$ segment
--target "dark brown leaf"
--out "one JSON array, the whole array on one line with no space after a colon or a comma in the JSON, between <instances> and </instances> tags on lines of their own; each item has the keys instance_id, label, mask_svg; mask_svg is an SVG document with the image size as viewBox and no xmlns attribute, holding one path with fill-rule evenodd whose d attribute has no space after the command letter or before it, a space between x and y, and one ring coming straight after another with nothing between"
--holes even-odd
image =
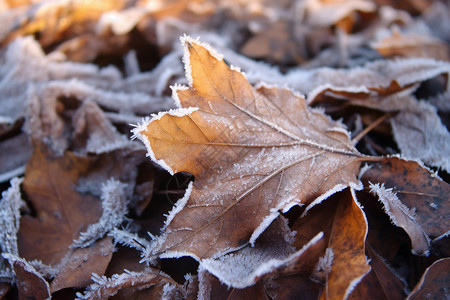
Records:
<instances>
[{"instance_id":1,"label":"dark brown leaf","mask_svg":"<svg viewBox=\"0 0 450 300\"><path fill-rule=\"evenodd\" d=\"M450 220L445 217L450 215L449 194L450 196L450 185L443 181L434 173L424 168L416 162L394 157L386 158L375 164L362 175L362 181L366 183L384 183L386 188L392 188L392 192L396 194L398 198L408 209L412 211L417 222L424 231L432 237L438 237L444 234L450 230Z\"/></svg>"},{"instance_id":2,"label":"dark brown leaf","mask_svg":"<svg viewBox=\"0 0 450 300\"><path fill-rule=\"evenodd\" d=\"M450 293L449 289L450 285L450 276L449 272L450 264L450 258L444 258L437 261L430 266L426 271L419 282L414 289L407 298L408 300L413 299L450 299Z\"/></svg>"}]
</instances>

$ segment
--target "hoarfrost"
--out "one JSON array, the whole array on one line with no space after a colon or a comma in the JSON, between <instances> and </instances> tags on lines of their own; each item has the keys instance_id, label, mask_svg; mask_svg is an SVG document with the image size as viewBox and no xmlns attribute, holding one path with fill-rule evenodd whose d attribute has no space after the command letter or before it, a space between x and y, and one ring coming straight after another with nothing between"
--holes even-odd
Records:
<instances>
[{"instance_id":1,"label":"hoarfrost","mask_svg":"<svg viewBox=\"0 0 450 300\"><path fill-rule=\"evenodd\" d=\"M244 288L255 284L260 278L277 270L283 267L291 265L296 261L312 246L316 244L319 240L323 238L323 233L321 232L306 243L301 250L295 251L295 249L279 242L272 241L272 243L265 241L266 245L260 245L256 244L255 247L247 247L235 253L231 253L215 259L207 259L200 262L202 269L207 271L215 276L223 283L234 288ZM206 285L202 290L207 291ZM199 281L201 282L199 274Z\"/></svg>"},{"instance_id":2,"label":"hoarfrost","mask_svg":"<svg viewBox=\"0 0 450 300\"><path fill-rule=\"evenodd\" d=\"M2 250L2 253L8 253L14 255L18 255L17 235L20 224L20 209L27 206L21 197L20 186L24 178L14 178L10 181L11 187L2 193L2 199L0 202L0 246Z\"/></svg>"},{"instance_id":3,"label":"hoarfrost","mask_svg":"<svg viewBox=\"0 0 450 300\"><path fill-rule=\"evenodd\" d=\"M102 215L97 223L89 225L86 231L81 233L79 238L73 242L71 247L75 248L79 247L83 248L92 245L96 240L101 238L123 222L128 211L127 204L127 198L125 192L126 184L120 182L114 179L110 179L101 186L102 192L101 198L102 202Z\"/></svg>"},{"instance_id":4,"label":"hoarfrost","mask_svg":"<svg viewBox=\"0 0 450 300\"><path fill-rule=\"evenodd\" d=\"M2 193L2 199L0 202L0 247L2 255L9 255L18 256L18 247L17 234L19 230L20 222L20 209L26 206L25 202L22 200L21 195L20 186L24 178L14 178L10 181L11 187ZM11 281L14 277L13 270L0 258L0 279Z\"/></svg>"},{"instance_id":5,"label":"hoarfrost","mask_svg":"<svg viewBox=\"0 0 450 300\"><path fill-rule=\"evenodd\" d=\"M44 292L46 298L43 299L51 299L50 287L48 283L42 276L30 263L23 259L13 254L7 253L2 253L2 257L8 260L9 264L14 265L15 274L17 272L16 276L19 276L18 289L28 294L30 292L29 288L33 288L33 295L39 294L41 297Z\"/></svg>"},{"instance_id":6,"label":"hoarfrost","mask_svg":"<svg viewBox=\"0 0 450 300\"><path fill-rule=\"evenodd\" d=\"M322 284L326 282L328 275L330 272L332 268L332 266L334 255L332 248L326 248L325 253L322 257L319 258L319 260L316 265L311 276L314 280Z\"/></svg>"},{"instance_id":7,"label":"hoarfrost","mask_svg":"<svg viewBox=\"0 0 450 300\"><path fill-rule=\"evenodd\" d=\"M114 274L110 279L105 276L100 276L94 273L91 278L95 282L89 286L83 294L78 292L76 295L79 299L105 299L114 296L122 289L132 287L139 290L151 287L159 283L163 283L165 282L174 284L173 280L169 276L151 269L149 269L142 272L135 272L126 270L121 274Z\"/></svg>"},{"instance_id":8,"label":"hoarfrost","mask_svg":"<svg viewBox=\"0 0 450 300\"><path fill-rule=\"evenodd\" d=\"M113 237L115 243L117 243L130 247L135 248L140 251L143 251L151 246L150 242L142 238L137 235L127 231L118 229L119 228L113 228L107 235Z\"/></svg>"},{"instance_id":9,"label":"hoarfrost","mask_svg":"<svg viewBox=\"0 0 450 300\"><path fill-rule=\"evenodd\" d=\"M377 195L379 200L383 205L386 213L390 218L393 224L404 229L411 239L412 247L412 253L419 255L427 255L430 247L430 242L428 236L417 222L414 215L413 211L407 207L401 202L392 188L385 188L383 184L375 183L377 184L370 183L371 193Z\"/></svg>"},{"instance_id":10,"label":"hoarfrost","mask_svg":"<svg viewBox=\"0 0 450 300\"><path fill-rule=\"evenodd\" d=\"M391 119L391 122L396 142L404 155L413 159L420 160L430 165L439 167L450 173L450 156L447 154L450 153L450 133L439 117L435 108L429 104L423 101L418 101L411 99L411 105L409 109L406 109Z\"/></svg>"}]
</instances>

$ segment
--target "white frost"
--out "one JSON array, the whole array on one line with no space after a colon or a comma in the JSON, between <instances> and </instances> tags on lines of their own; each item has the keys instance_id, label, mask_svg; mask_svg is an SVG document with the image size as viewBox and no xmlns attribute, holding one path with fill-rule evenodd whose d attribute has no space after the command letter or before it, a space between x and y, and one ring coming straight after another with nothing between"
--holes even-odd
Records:
<instances>
[{"instance_id":1,"label":"white frost","mask_svg":"<svg viewBox=\"0 0 450 300\"><path fill-rule=\"evenodd\" d=\"M128 213L126 192L125 194L126 183L125 184L112 178L102 185L101 189L102 193L101 195L102 205L102 214L98 222L93 224L90 224L86 231L81 233L78 239L73 242L72 248L82 247L83 248L92 245L96 240L101 238L123 222L126 214Z\"/></svg>"},{"instance_id":2,"label":"white frost","mask_svg":"<svg viewBox=\"0 0 450 300\"><path fill-rule=\"evenodd\" d=\"M375 183L377 184L370 183L370 192L378 196L379 201L383 204L384 209L386 213L390 218L393 224L404 229L411 239L412 247L412 253L419 255L428 255L430 244L429 238L415 218L413 211L404 205L393 191L393 188L385 188L383 184Z\"/></svg>"}]
</instances>

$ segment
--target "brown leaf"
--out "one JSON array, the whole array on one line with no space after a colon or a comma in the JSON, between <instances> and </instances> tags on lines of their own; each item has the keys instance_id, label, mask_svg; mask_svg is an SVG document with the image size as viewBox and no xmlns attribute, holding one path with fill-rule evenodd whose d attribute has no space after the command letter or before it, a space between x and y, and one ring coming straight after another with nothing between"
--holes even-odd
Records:
<instances>
[{"instance_id":1,"label":"brown leaf","mask_svg":"<svg viewBox=\"0 0 450 300\"><path fill-rule=\"evenodd\" d=\"M17 279L17 287L19 291L19 300L31 299L42 300L50 298L50 293L49 286L47 282L29 263L24 260L14 256L8 255L7 257L14 269Z\"/></svg>"},{"instance_id":2,"label":"brown leaf","mask_svg":"<svg viewBox=\"0 0 450 300\"><path fill-rule=\"evenodd\" d=\"M49 2L38 3L25 7L19 7L7 13L13 16L8 18L4 21L0 35L0 44L4 45L19 36L24 36L39 33L41 44L47 46L68 36L75 35L80 31L79 27L86 29L89 28L93 29L92 21L98 19L102 13L109 10L120 9L126 4L126 1L111 1L113 0L101 1L97 0L93 1L84 1L71 2L68 8L68 3L64 1L59 1L55 3ZM64 22L60 21L64 18Z\"/></svg>"},{"instance_id":3,"label":"brown leaf","mask_svg":"<svg viewBox=\"0 0 450 300\"><path fill-rule=\"evenodd\" d=\"M372 44L372 47L376 49L379 53L385 57L399 56L406 57L424 57L433 58L437 60L449 61L450 59L448 45L442 41L429 35L407 34L403 34L398 28L394 28L391 33L392 34Z\"/></svg>"},{"instance_id":4,"label":"brown leaf","mask_svg":"<svg viewBox=\"0 0 450 300\"><path fill-rule=\"evenodd\" d=\"M325 202L311 209L306 216L300 218L294 223L293 228L297 233L295 245L302 244L306 239L320 231L323 231L327 242L327 251L321 250L326 254L316 266L313 276L316 280L325 284L325 286L322 292L321 299L340 299L349 294L361 280L370 270L365 254L365 248L364 244L367 233L367 225L365 215L357 201L353 191L347 190L333 196Z\"/></svg>"},{"instance_id":5,"label":"brown leaf","mask_svg":"<svg viewBox=\"0 0 450 300\"><path fill-rule=\"evenodd\" d=\"M372 269L369 274L367 274L351 293L348 299L384 299L393 300L397 299L400 300L405 298L405 282L398 277L381 257L366 243L366 247Z\"/></svg>"},{"instance_id":6,"label":"brown leaf","mask_svg":"<svg viewBox=\"0 0 450 300\"><path fill-rule=\"evenodd\" d=\"M114 274L110 279L103 276L94 275L93 279L96 283L91 284L84 294L77 294L78 298L91 300L100 299L107 299L113 296L117 299L160 299L164 295L168 297L168 299L181 299L182 295L178 284L168 276L155 269L149 268L141 272L133 272L129 271L121 274Z\"/></svg>"},{"instance_id":7,"label":"brown leaf","mask_svg":"<svg viewBox=\"0 0 450 300\"><path fill-rule=\"evenodd\" d=\"M93 273L100 274L104 274L107 267L111 259L114 248L112 241L112 238L108 237L97 242L90 247L86 248L78 248L69 253L58 266L60 270L56 276L52 281L50 287L51 292L53 293L67 287L84 287L92 283L92 281L89 275Z\"/></svg>"},{"instance_id":8,"label":"brown leaf","mask_svg":"<svg viewBox=\"0 0 450 300\"><path fill-rule=\"evenodd\" d=\"M427 234L433 237L438 237L446 233L450 228L450 221L446 216L450 215L449 197L450 193L450 185L441 180L432 172L424 168L416 162L410 161L395 157L383 158L383 160L375 164L362 175L362 182L383 183L386 188L392 188L392 192L396 193L398 198L408 209L413 211L415 219L420 226Z\"/></svg>"},{"instance_id":9,"label":"brown leaf","mask_svg":"<svg viewBox=\"0 0 450 300\"><path fill-rule=\"evenodd\" d=\"M448 271L450 267L450 258L444 258L437 261L430 266L426 271L419 282L414 289L407 298L408 300L413 299L448 299L450 296L449 285L450 287L450 275Z\"/></svg>"},{"instance_id":10,"label":"brown leaf","mask_svg":"<svg viewBox=\"0 0 450 300\"><path fill-rule=\"evenodd\" d=\"M280 216L266 229L256 241L254 246L248 246L235 252L225 254L217 258L210 258L202 260L201 267L205 269L216 277L223 283L229 286L237 288L245 288L253 285L258 282L261 278L274 277L281 273L286 274L302 271L305 271L308 259L312 257L317 259L321 248L324 244L322 232L315 236L299 250L295 252L295 248L291 246L293 233L287 227L286 221Z\"/></svg>"},{"instance_id":11,"label":"brown leaf","mask_svg":"<svg viewBox=\"0 0 450 300\"><path fill-rule=\"evenodd\" d=\"M173 174L182 170L195 175L195 182L168 216L163 235L154 246L153 253L162 257L175 257L188 254L200 259L210 257L239 248L248 242L253 243L260 234L278 215L280 211L286 211L294 205L318 203L333 193L350 185L357 188L358 182L355 176L360 164L361 156L352 145L344 128L320 112L308 109L304 99L288 90L269 87L253 88L236 68L229 68L218 54L207 46L186 36L184 39L186 72L191 88L177 86L174 90L174 97L183 108L159 114L138 127L132 132L146 144L152 159Z\"/></svg>"},{"instance_id":12,"label":"brown leaf","mask_svg":"<svg viewBox=\"0 0 450 300\"><path fill-rule=\"evenodd\" d=\"M90 159L76 156L70 152L66 152L63 157L55 158L41 146L37 146L27 166L23 186L24 191L37 216L33 217L28 215L22 217L18 236L19 244L19 254L28 260L37 259L47 264L53 265L58 263L64 257L73 241L77 238L79 233L85 230L88 225L96 222L100 215L100 201L89 195L82 195L76 191L74 186L79 178L87 171L90 164Z\"/></svg>"},{"instance_id":13,"label":"brown leaf","mask_svg":"<svg viewBox=\"0 0 450 300\"><path fill-rule=\"evenodd\" d=\"M321 295L321 299L338 299L347 297L352 290L370 270L367 259L365 255L365 240L367 233L367 222L363 211L357 201L353 191L348 191L342 193L333 222L331 234L328 246L332 251L333 257L331 264L331 270L327 277L325 288Z\"/></svg>"},{"instance_id":14,"label":"brown leaf","mask_svg":"<svg viewBox=\"0 0 450 300\"><path fill-rule=\"evenodd\" d=\"M297 44L293 38L290 28L290 23L280 21L271 25L260 32L259 32L245 43L239 51L246 56L259 59L263 58L270 63L286 64L301 63L305 58L301 57Z\"/></svg>"}]
</instances>

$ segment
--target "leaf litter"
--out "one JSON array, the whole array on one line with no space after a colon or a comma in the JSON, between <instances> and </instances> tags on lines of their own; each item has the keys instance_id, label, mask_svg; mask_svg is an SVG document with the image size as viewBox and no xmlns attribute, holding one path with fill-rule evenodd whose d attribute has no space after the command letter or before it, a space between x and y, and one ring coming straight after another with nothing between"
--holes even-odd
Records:
<instances>
[{"instance_id":1,"label":"leaf litter","mask_svg":"<svg viewBox=\"0 0 450 300\"><path fill-rule=\"evenodd\" d=\"M0 3L0 64L0 177L2 184L1 216L1 296L51 298L134 298L195 299L246 298L276 299L416 298L424 294L445 298L448 276L438 268L445 268L448 244L448 99L449 8L445 2L304 1L271 3L215 1L118 1L49 1ZM170 184L186 172L194 175L194 182ZM139 124L130 135L130 124ZM129 138L138 136L144 143Z\"/></svg>"}]
</instances>

